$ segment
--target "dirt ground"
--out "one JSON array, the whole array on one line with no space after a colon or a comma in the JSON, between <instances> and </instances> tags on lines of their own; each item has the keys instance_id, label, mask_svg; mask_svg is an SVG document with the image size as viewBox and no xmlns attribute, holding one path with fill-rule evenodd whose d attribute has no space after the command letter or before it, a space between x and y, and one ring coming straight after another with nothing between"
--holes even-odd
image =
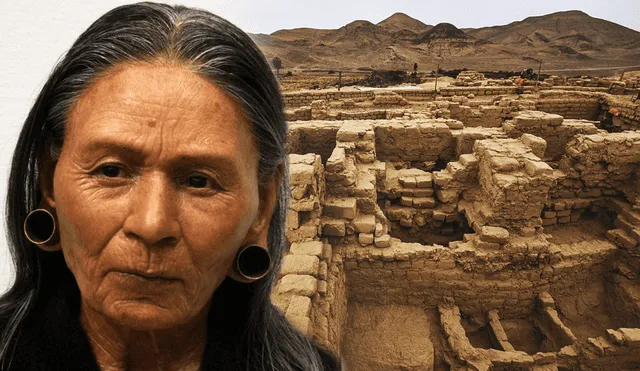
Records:
<instances>
[{"instance_id":1,"label":"dirt ground","mask_svg":"<svg viewBox=\"0 0 640 371\"><path fill-rule=\"evenodd\" d=\"M585 241L597 239L606 239L606 234L607 230L615 228L609 217L605 215L593 214L584 213L582 217L578 222L545 227L544 231L552 236L548 241L555 244L562 244L579 243Z\"/></svg>"},{"instance_id":2,"label":"dirt ground","mask_svg":"<svg viewBox=\"0 0 640 371\"><path fill-rule=\"evenodd\" d=\"M309 73L294 71L292 76L286 76L286 72L280 71L280 76L278 80L282 91L287 92L321 89L323 90L327 89L337 91L338 79L338 74L318 73L313 74ZM342 84L349 85L365 77L365 74L355 75L351 75L343 74L341 79ZM351 86L343 86L342 90L354 90Z\"/></svg>"},{"instance_id":3,"label":"dirt ground","mask_svg":"<svg viewBox=\"0 0 640 371\"><path fill-rule=\"evenodd\" d=\"M285 71L280 71L280 75L278 80L282 91L287 92L314 90L320 90L337 91L338 81L338 73L331 74L318 72L311 73L299 71L292 71L292 76L287 76ZM358 82L368 77L370 74L363 73L355 74L343 73L341 80L342 86L340 91L353 91L358 89ZM401 84L394 87L400 87L408 85L413 85L428 90L435 88L435 78L425 78L421 84ZM450 85L456 80L446 76L438 77L437 87L442 88Z\"/></svg>"},{"instance_id":4,"label":"dirt ground","mask_svg":"<svg viewBox=\"0 0 640 371\"><path fill-rule=\"evenodd\" d=\"M436 310L426 312L423 308L414 306L394 305L380 305L357 303L349 303L347 324L342 349L346 369L350 371L411 371L448 370L438 355L442 350L440 343L441 338ZM434 360L436 364L434 369Z\"/></svg>"}]
</instances>

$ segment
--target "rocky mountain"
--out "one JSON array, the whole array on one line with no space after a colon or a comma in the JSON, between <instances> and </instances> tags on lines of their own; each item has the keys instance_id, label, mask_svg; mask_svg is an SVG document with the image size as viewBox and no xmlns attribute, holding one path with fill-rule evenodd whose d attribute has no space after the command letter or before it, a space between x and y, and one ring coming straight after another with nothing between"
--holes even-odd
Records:
<instances>
[{"instance_id":1,"label":"rocky mountain","mask_svg":"<svg viewBox=\"0 0 640 371\"><path fill-rule=\"evenodd\" d=\"M583 12L574 10L549 14L544 16L530 17L507 25L465 30L469 35L496 43L518 46L524 44L531 46L544 46L550 44L574 46L585 51L592 50L600 45L623 46L636 46L640 37L640 33L612 22L592 17Z\"/></svg>"},{"instance_id":2,"label":"rocky mountain","mask_svg":"<svg viewBox=\"0 0 640 371\"><path fill-rule=\"evenodd\" d=\"M403 13L398 12L378 23L377 26L398 37L408 38L411 37L415 38L432 28L433 26L428 25Z\"/></svg>"},{"instance_id":3,"label":"rocky mountain","mask_svg":"<svg viewBox=\"0 0 640 371\"><path fill-rule=\"evenodd\" d=\"M486 70L527 68L541 59L547 68L602 67L636 65L640 64L640 33L612 22L592 17L580 11L569 11L527 18L507 25L468 29L460 29L450 23L441 23L435 26L428 25L403 13L397 13L376 24L363 20L357 20L335 30L304 28L277 31L269 35L251 35L270 60L277 54L282 60L285 68L357 69L362 68L410 69L414 62L431 69L437 64L446 69L467 68Z\"/></svg>"},{"instance_id":4,"label":"rocky mountain","mask_svg":"<svg viewBox=\"0 0 640 371\"><path fill-rule=\"evenodd\" d=\"M640 33L612 22L592 17L581 11L565 11L538 17L529 17L521 21L502 26L498 26L467 30L467 33L477 38L484 39L494 43L527 50L528 54L534 54L539 58L565 57L568 61L607 60L613 61L624 60L640 62Z\"/></svg>"},{"instance_id":5,"label":"rocky mountain","mask_svg":"<svg viewBox=\"0 0 640 371\"><path fill-rule=\"evenodd\" d=\"M419 44L432 42L438 40L459 40L476 41L473 37L451 24L447 23L440 23L434 27L424 33L420 38L416 39L415 43Z\"/></svg>"}]
</instances>

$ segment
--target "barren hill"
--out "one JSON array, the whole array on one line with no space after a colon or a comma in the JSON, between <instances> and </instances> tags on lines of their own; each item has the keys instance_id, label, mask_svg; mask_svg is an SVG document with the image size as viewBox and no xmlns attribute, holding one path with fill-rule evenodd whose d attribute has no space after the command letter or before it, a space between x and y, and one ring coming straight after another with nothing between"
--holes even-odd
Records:
<instances>
[{"instance_id":1,"label":"barren hill","mask_svg":"<svg viewBox=\"0 0 640 371\"><path fill-rule=\"evenodd\" d=\"M440 23L434 27L424 33L420 38L416 40L416 43L427 43L436 40L468 40L473 41L474 38L469 35L463 31L459 29L453 25L448 23Z\"/></svg>"},{"instance_id":2,"label":"barren hill","mask_svg":"<svg viewBox=\"0 0 640 371\"><path fill-rule=\"evenodd\" d=\"M574 41L576 45L582 42L588 51L599 45L624 46L632 45L640 40L640 33L612 22L592 17L582 11L575 11L558 12L543 16L529 17L521 21L502 26L497 26L466 30L468 34L481 39L485 39L497 43L511 45L520 45L524 42L530 46L543 46L558 40L560 43Z\"/></svg>"},{"instance_id":3,"label":"barren hill","mask_svg":"<svg viewBox=\"0 0 640 371\"><path fill-rule=\"evenodd\" d=\"M433 27L426 24L403 13L398 12L376 24L380 27L391 33L395 33L399 31L407 30L419 35L427 31Z\"/></svg>"},{"instance_id":4,"label":"barren hill","mask_svg":"<svg viewBox=\"0 0 640 371\"><path fill-rule=\"evenodd\" d=\"M453 25L446 23L430 26L403 13L396 13L377 24L364 20L354 21L336 30L304 28L277 31L269 35L251 35L269 59L278 54L285 68L353 69L358 68L410 69L415 61L426 69L434 69L437 63L443 68L468 68L485 70L516 69L534 66L537 60L542 60L546 68L565 68L640 65L640 33L612 22L592 17L580 11L568 11L527 18L507 25L470 29L459 29Z\"/></svg>"}]
</instances>

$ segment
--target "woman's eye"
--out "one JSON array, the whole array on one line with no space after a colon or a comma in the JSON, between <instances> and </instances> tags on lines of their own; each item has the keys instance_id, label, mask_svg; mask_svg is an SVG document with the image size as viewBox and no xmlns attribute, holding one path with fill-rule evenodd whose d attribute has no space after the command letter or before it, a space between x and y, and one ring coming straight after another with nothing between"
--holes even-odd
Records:
<instances>
[{"instance_id":1,"label":"woman's eye","mask_svg":"<svg viewBox=\"0 0 640 371\"><path fill-rule=\"evenodd\" d=\"M203 176L195 175L189 177L187 182L189 186L196 188L203 188L207 186L207 178Z\"/></svg>"},{"instance_id":2,"label":"woman's eye","mask_svg":"<svg viewBox=\"0 0 640 371\"><path fill-rule=\"evenodd\" d=\"M122 169L117 166L111 165L107 165L100 168L99 169L99 173L107 177L116 177L120 174L121 170Z\"/></svg>"}]
</instances>

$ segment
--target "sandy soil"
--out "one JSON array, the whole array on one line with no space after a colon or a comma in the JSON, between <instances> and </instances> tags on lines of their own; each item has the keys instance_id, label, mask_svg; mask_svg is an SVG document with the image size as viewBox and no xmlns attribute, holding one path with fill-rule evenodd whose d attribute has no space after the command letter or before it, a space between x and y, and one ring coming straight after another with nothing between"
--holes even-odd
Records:
<instances>
[{"instance_id":1,"label":"sandy soil","mask_svg":"<svg viewBox=\"0 0 640 371\"><path fill-rule=\"evenodd\" d=\"M436 310L428 312L419 307L398 305L378 305L355 303L349 303L348 314L349 316L344 339L342 352L347 370L352 371L423 371L434 370L434 362L438 347L440 332ZM438 365L435 370L444 370L443 365ZM434 341L437 345L434 350Z\"/></svg>"}]
</instances>

